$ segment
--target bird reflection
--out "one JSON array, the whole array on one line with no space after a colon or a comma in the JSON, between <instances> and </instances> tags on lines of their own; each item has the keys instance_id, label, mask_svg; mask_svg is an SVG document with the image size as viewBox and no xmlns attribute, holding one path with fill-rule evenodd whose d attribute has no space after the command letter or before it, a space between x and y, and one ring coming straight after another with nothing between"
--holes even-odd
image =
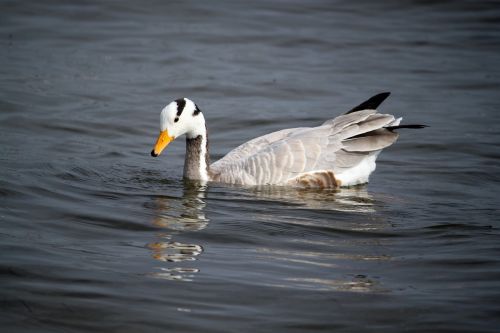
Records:
<instances>
[{"instance_id":1,"label":"bird reflection","mask_svg":"<svg viewBox=\"0 0 500 333\"><path fill-rule=\"evenodd\" d=\"M385 199L383 195L369 193L366 186L336 189L298 189L279 187L257 187L253 189L255 196L261 200L266 200L271 207L279 207L285 203L285 209L271 212L264 212L254 216L256 220L266 221L284 226L290 225L301 230L300 236L292 239L294 251L287 249L278 249L271 244L267 244L256 249L257 254L264 262L273 261L286 265L299 266L304 268L297 276L293 270L288 276L269 281L268 285L276 287L309 289L319 291L372 292L386 292L387 288L383 286L378 278L362 274L335 274L344 270L355 262L359 271L367 262L386 262L392 260L391 256L384 253L384 249L390 242L390 238L379 237L392 225L380 214L375 214ZM350 235L348 237L334 237L325 239L306 236L310 229L334 236ZM305 209L305 214L297 211ZM346 271L352 271L350 266ZM322 272L319 276L317 272Z\"/></svg>"},{"instance_id":2,"label":"bird reflection","mask_svg":"<svg viewBox=\"0 0 500 333\"><path fill-rule=\"evenodd\" d=\"M154 207L156 211L156 216L153 220L152 224L165 230L165 232L157 233L157 240L147 245L152 252L152 257L157 260L163 262L180 264L186 262L195 261L197 257L203 252L203 246L196 244L188 244L175 241L175 236L184 232L194 232L202 230L207 227L209 220L204 214L206 190L206 185L190 181L184 181L183 194L181 198L165 197L156 197L154 203ZM152 274L155 277L170 280L175 280L192 281L194 275L200 270L192 267L179 267L159 267L160 272L156 272Z\"/></svg>"},{"instance_id":3,"label":"bird reflection","mask_svg":"<svg viewBox=\"0 0 500 333\"><path fill-rule=\"evenodd\" d=\"M157 211L157 215L153 221L155 226L171 230L184 231L198 231L203 229L208 225L209 219L206 218L203 210L206 206L205 199L207 186L194 182L185 180L182 200L179 202L178 198L174 198L158 197L155 203Z\"/></svg>"},{"instance_id":4,"label":"bird reflection","mask_svg":"<svg viewBox=\"0 0 500 333\"><path fill-rule=\"evenodd\" d=\"M315 290L332 291L340 291L361 293L382 292L388 292L389 290L385 288L375 279L369 278L363 274L359 274L349 278L351 279L342 280L310 278L291 278L287 279L289 285L292 285L297 288L302 288Z\"/></svg>"},{"instance_id":5,"label":"bird reflection","mask_svg":"<svg viewBox=\"0 0 500 333\"><path fill-rule=\"evenodd\" d=\"M375 211L375 200L368 192L365 186L357 186L349 188L335 189L301 189L273 186L254 187L254 193L258 198L294 204L306 208L313 209L332 210L350 212L370 213Z\"/></svg>"}]
</instances>

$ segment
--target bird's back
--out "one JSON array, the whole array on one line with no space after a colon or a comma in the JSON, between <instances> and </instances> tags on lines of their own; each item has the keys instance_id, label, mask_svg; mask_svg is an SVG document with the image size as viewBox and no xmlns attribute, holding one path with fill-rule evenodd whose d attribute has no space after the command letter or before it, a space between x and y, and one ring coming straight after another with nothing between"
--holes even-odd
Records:
<instances>
[{"instance_id":1,"label":"bird's back","mask_svg":"<svg viewBox=\"0 0 500 333\"><path fill-rule=\"evenodd\" d=\"M374 170L376 157L381 150L396 141L398 134L383 127L397 125L400 119L395 120L394 116L386 114L379 114L374 110L357 110L327 121L318 127L287 129L275 132L259 137L239 146L224 157L210 166L212 180L220 182L247 185L264 185L268 184L306 186L348 186L366 182L370 173Z\"/></svg>"}]
</instances>

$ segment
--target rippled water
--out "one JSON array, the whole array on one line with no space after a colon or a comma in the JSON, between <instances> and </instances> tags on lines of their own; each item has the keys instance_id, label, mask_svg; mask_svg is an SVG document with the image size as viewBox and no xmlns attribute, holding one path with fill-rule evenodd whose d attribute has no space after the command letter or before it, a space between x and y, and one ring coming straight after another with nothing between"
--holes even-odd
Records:
<instances>
[{"instance_id":1,"label":"rippled water","mask_svg":"<svg viewBox=\"0 0 500 333\"><path fill-rule=\"evenodd\" d=\"M424 332L497 332L500 325L499 161L500 157L500 7L496 1L260 1L246 2L142 1L84 1L80 3L55 1L1 1L0 6L0 319L1 332L309 332L313 331ZM402 132L399 142L381 155L370 185L337 191L305 191L263 187L201 186L181 181L184 143L176 141L158 160L148 156L158 131L159 112L164 105L177 97L191 97L200 106L208 120L213 160L255 136L283 128L315 125L347 110L381 90L394 92L381 109L404 117L407 123L425 123L432 126L424 130Z\"/></svg>"}]
</instances>

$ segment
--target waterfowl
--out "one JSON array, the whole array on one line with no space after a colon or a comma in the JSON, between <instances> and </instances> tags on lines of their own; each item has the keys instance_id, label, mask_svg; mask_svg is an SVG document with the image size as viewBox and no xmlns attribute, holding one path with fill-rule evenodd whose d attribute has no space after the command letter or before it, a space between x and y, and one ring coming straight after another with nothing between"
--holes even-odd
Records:
<instances>
[{"instance_id":1,"label":"waterfowl","mask_svg":"<svg viewBox=\"0 0 500 333\"><path fill-rule=\"evenodd\" d=\"M368 182L370 174L375 170L377 157L383 149L393 144L398 139L398 133L394 130L402 128L421 128L425 125L400 125L401 118L396 118L390 114L379 114L376 109L391 94L387 92L376 95L347 112L316 127L305 127L286 129L255 138L237 147L215 163L210 164L206 122L203 114L198 106L188 98L177 99L169 104L161 111L160 122L160 134L151 153L156 158L172 140L186 134L186 150L183 176L187 179L245 185L282 185L286 186L332 188L343 186L351 186Z\"/></svg>"}]
</instances>

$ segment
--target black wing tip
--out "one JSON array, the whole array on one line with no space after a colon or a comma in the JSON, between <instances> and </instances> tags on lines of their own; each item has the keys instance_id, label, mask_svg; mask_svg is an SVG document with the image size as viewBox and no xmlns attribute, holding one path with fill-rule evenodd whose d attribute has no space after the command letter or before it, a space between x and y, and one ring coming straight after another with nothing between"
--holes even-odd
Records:
<instances>
[{"instance_id":1,"label":"black wing tip","mask_svg":"<svg viewBox=\"0 0 500 333\"><path fill-rule=\"evenodd\" d=\"M383 92L381 93L380 93L372 97L373 98L383 98L384 101L391 93L392 92Z\"/></svg>"},{"instance_id":2,"label":"black wing tip","mask_svg":"<svg viewBox=\"0 0 500 333\"><path fill-rule=\"evenodd\" d=\"M377 107L392 93L388 92L383 92L373 96L367 100L350 110L350 111L346 112L346 114L352 113L358 111L369 109L377 109Z\"/></svg>"},{"instance_id":3,"label":"black wing tip","mask_svg":"<svg viewBox=\"0 0 500 333\"><path fill-rule=\"evenodd\" d=\"M428 125L418 124L408 124L410 125L406 125L388 126L384 128L387 129L391 131L393 131L397 129L402 129L406 128L411 129L420 129L424 128L429 127Z\"/></svg>"}]
</instances>

